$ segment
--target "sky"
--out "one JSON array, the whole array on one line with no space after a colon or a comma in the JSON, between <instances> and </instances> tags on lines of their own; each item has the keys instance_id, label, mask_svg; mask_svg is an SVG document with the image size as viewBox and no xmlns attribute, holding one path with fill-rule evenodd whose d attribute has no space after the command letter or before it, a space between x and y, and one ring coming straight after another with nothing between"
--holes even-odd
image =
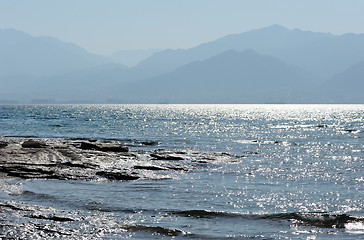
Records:
<instances>
[{"instance_id":1,"label":"sky","mask_svg":"<svg viewBox=\"0 0 364 240\"><path fill-rule=\"evenodd\" d=\"M189 48L231 34L240 33L277 24L284 26L290 29L297 28L304 30L341 34L350 32L355 33L364 33L364 0L307 0L303 1L285 0L105 0L0 0L0 29L12 28L26 32L34 36L52 36L64 41L74 43L93 53L108 55L120 50L148 49L153 48Z\"/></svg>"}]
</instances>

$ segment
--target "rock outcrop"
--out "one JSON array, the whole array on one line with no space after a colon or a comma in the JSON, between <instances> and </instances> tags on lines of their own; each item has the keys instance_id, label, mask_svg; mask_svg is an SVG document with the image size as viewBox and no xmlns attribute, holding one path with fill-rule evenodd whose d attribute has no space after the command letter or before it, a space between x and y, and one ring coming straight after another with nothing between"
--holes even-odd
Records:
<instances>
[{"instance_id":1,"label":"rock outcrop","mask_svg":"<svg viewBox=\"0 0 364 240\"><path fill-rule=\"evenodd\" d=\"M105 179L115 181L126 181L142 179L160 179L169 178L170 173L181 171L191 171L195 168L197 163L213 161L219 159L233 160L240 157L229 154L215 153L186 152L158 149L132 151L120 141L105 141L78 139L40 139L18 138L4 138L0 143L0 173L2 177L19 177L27 179L48 179L71 180L94 180Z\"/></svg>"}]
</instances>

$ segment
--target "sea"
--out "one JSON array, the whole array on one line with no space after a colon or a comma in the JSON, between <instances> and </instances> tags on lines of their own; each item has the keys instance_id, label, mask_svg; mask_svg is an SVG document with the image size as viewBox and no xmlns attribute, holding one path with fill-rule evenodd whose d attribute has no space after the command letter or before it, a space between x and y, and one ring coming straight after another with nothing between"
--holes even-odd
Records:
<instances>
[{"instance_id":1,"label":"sea","mask_svg":"<svg viewBox=\"0 0 364 240\"><path fill-rule=\"evenodd\" d=\"M163 104L159 105L0 105L0 138L19 137L42 138L78 138L103 140L112 139L129 144L131 150L146 151L157 148L173 151L191 151L242 156L230 161L216 159L212 161L195 163L191 171L181 171L162 179L145 179L133 181L77 181L22 179L18 178L0 179L0 199L3 205L10 202L42 211L50 211L67 214L78 221L60 223L49 220L46 224L40 219L26 220L24 216L7 215L0 207L0 239L40 239L51 231L57 232L53 239L331 239L364 239L364 105L298 105L280 104L184 105ZM158 146L138 145L137 142L155 142Z\"/></svg>"}]
</instances>

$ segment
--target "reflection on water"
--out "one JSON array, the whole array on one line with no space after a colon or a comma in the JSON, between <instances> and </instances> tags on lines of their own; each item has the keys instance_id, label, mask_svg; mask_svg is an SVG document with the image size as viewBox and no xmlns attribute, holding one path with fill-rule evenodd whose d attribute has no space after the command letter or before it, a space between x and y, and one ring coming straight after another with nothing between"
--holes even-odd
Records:
<instances>
[{"instance_id":1,"label":"reflection on water","mask_svg":"<svg viewBox=\"0 0 364 240\"><path fill-rule=\"evenodd\" d=\"M73 234L91 239L100 237L106 239L130 238L137 239L178 238L213 239L225 238L290 239L353 239L363 237L364 197L363 185L364 105L85 105L18 106L0 106L0 136L75 137L122 140L132 148L142 151L158 149L224 153L232 153L243 157L226 162L226 157L212 161L190 161L194 168L188 172L178 172L169 179L122 182L49 181L41 180L1 180L0 188L4 201L16 201L8 204L24 209L19 212L3 205L3 223L14 227L1 228L1 234L6 234L7 229L13 230L22 226L31 227L35 225L57 232L62 236ZM48 218L52 215L71 217L74 221L53 221ZM140 145L146 141L160 143L157 145Z\"/></svg>"}]
</instances>

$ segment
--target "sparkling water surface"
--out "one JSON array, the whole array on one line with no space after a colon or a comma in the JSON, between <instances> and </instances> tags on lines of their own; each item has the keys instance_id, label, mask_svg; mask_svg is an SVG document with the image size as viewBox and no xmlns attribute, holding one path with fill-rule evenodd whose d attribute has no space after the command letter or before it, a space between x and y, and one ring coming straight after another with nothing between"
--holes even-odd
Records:
<instances>
[{"instance_id":1,"label":"sparkling water surface","mask_svg":"<svg viewBox=\"0 0 364 240\"><path fill-rule=\"evenodd\" d=\"M159 180L144 180L125 182L100 182L10 179L1 181L1 195L4 200L23 202L32 205L50 207L60 211L67 211L83 220L67 226L88 239L161 239L181 238L190 239L355 239L364 238L363 220L337 228L329 227L331 216L364 218L364 163L364 105L28 105L0 106L0 136L27 136L43 138L66 138L75 137L101 139L115 139L129 143L141 141L157 141L159 146L133 146L139 149L163 149L236 154L243 157L233 161L196 162L193 171L173 173L169 179Z\"/></svg>"}]
</instances>

